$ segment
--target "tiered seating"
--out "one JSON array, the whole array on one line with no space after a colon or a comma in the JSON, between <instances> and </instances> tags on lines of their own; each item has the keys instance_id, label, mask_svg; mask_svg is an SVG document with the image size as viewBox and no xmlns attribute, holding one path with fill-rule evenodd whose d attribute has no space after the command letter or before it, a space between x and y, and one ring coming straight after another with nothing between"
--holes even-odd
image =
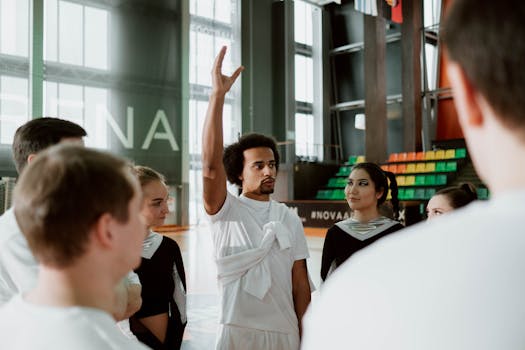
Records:
<instances>
[{"instance_id":1,"label":"tiered seating","mask_svg":"<svg viewBox=\"0 0 525 350\"><path fill-rule=\"evenodd\" d=\"M323 200L344 200L345 198L344 189L346 185L348 177L354 164L365 162L365 157L362 155L352 155L344 165L340 167L334 178L330 178L328 182L323 189L318 190L316 195L316 199Z\"/></svg>"},{"instance_id":2,"label":"tiered seating","mask_svg":"<svg viewBox=\"0 0 525 350\"><path fill-rule=\"evenodd\" d=\"M462 148L458 149L453 149L419 152L404 152L391 154L387 164L382 165L383 170L391 172L395 174L399 189L398 196L400 200L428 200L435 194L436 190L447 185L451 179L455 176L458 169L458 164L461 164L467 156L466 149Z\"/></svg>"}]
</instances>

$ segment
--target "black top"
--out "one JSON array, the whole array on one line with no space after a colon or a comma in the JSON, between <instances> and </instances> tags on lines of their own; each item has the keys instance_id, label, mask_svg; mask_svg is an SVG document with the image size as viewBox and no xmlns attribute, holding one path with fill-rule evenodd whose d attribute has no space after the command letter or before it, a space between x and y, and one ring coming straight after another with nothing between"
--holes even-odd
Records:
<instances>
[{"instance_id":1,"label":"black top","mask_svg":"<svg viewBox=\"0 0 525 350\"><path fill-rule=\"evenodd\" d=\"M142 307L130 319L130 326L132 331L137 337L142 342L154 349L178 349L181 345L185 324L182 324L180 313L173 297L175 286L173 275L174 265L186 290L186 283L185 274L181 252L177 243L173 240L166 237L162 237L162 241L158 248L150 259L142 258L141 265L134 271L138 274L142 287ZM167 334L164 344L161 344L155 336L141 324L140 319L146 317L164 313L168 313L169 317Z\"/></svg>"},{"instance_id":2,"label":"black top","mask_svg":"<svg viewBox=\"0 0 525 350\"><path fill-rule=\"evenodd\" d=\"M350 256L359 250L364 248L381 238L405 227L398 223L393 226L389 227L383 231L365 240L360 240L352 236L344 231L336 225L332 226L327 232L324 243L322 255L321 273L321 277L323 281L327 278L328 273L333 262L334 262L336 268L346 261Z\"/></svg>"}]
</instances>

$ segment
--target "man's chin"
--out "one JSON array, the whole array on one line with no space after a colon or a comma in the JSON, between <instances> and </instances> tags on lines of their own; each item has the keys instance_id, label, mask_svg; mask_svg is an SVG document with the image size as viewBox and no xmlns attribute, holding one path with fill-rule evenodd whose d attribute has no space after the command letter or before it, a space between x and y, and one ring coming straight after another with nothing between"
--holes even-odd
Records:
<instances>
[{"instance_id":1,"label":"man's chin","mask_svg":"<svg viewBox=\"0 0 525 350\"><path fill-rule=\"evenodd\" d=\"M268 189L264 189L264 188L260 190L261 194L270 194L274 193L274 189L272 188Z\"/></svg>"}]
</instances>

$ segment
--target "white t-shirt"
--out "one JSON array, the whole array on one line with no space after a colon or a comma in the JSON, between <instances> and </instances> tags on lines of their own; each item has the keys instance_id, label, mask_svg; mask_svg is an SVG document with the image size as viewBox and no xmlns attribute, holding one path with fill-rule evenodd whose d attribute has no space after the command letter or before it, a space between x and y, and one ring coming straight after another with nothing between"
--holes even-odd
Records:
<instances>
[{"instance_id":1,"label":"white t-shirt","mask_svg":"<svg viewBox=\"0 0 525 350\"><path fill-rule=\"evenodd\" d=\"M517 191L512 194L501 195L487 202L478 202L436 219L412 227L383 239L354 255L334 273L324 286L319 298L308 311L304 319L303 350L322 349L448 349L525 349L525 230L523 219L525 215L525 191Z\"/></svg>"},{"instance_id":2,"label":"white t-shirt","mask_svg":"<svg viewBox=\"0 0 525 350\"><path fill-rule=\"evenodd\" d=\"M9 208L0 218L0 305L4 304L16 294L27 291L33 288L36 284L38 273L38 265L29 248L27 242L16 221L13 208Z\"/></svg>"},{"instance_id":3,"label":"white t-shirt","mask_svg":"<svg viewBox=\"0 0 525 350\"><path fill-rule=\"evenodd\" d=\"M128 339L120 332L111 316L107 313L98 309L83 307L57 307L37 305L26 302L21 296L17 295L11 301L0 308L0 348L12 350L42 349L67 350L73 349L78 350L128 349L132 350L149 349L136 341Z\"/></svg>"},{"instance_id":4,"label":"white t-shirt","mask_svg":"<svg viewBox=\"0 0 525 350\"><path fill-rule=\"evenodd\" d=\"M212 223L213 239L216 258L221 258L259 247L263 238L262 227L270 219L270 211L283 218L281 222L291 233L290 242L291 248L282 250L276 248L271 250L266 258L271 276L271 287L262 300L248 293L242 289L240 279L222 286L221 295L221 324L230 325L247 329L296 334L298 332L297 317L295 313L292 292L292 266L295 261L308 258L309 254L302 224L297 215L284 205L273 201L266 202L253 200L242 196L237 198L228 193L224 204L218 213L209 217Z\"/></svg>"}]
</instances>

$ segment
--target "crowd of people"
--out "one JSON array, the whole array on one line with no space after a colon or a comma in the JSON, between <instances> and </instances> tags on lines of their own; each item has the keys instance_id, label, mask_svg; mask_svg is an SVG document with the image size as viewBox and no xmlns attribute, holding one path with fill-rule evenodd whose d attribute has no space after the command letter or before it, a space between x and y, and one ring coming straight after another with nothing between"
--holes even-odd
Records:
<instances>
[{"instance_id":1,"label":"crowd of people","mask_svg":"<svg viewBox=\"0 0 525 350\"><path fill-rule=\"evenodd\" d=\"M427 221L407 228L400 224L395 176L371 162L354 165L344 188L351 216L329 228L325 237L321 265L322 287L317 300L311 305L312 284L306 262L309 255L301 219L284 205L271 199L281 161L274 138L259 134L246 134L224 149L222 114L226 95L245 68L239 67L229 76L221 70L227 48L223 47L213 63L211 95L203 128L202 149L203 205L209 219L220 294L220 315L216 349L413 349L520 349L524 347L525 281L521 281L524 239L520 223L525 197L525 72L520 65L525 53L524 3L517 1L482 2L475 0L454 0L444 22L443 35L449 59L448 70L459 118L475 168L492 193L491 201L477 201L476 190L469 182L440 190L427 202ZM175 241L154 231L168 216L168 190L164 176L147 166L135 165L116 155L83 147L84 128L56 117L30 120L16 131L13 143L13 155L19 175L12 207L0 217L0 348L13 349L180 349L187 321L186 274L180 248ZM238 197L227 191L227 181L240 187ZM388 202L391 215L384 216L382 207Z\"/></svg>"}]
</instances>

